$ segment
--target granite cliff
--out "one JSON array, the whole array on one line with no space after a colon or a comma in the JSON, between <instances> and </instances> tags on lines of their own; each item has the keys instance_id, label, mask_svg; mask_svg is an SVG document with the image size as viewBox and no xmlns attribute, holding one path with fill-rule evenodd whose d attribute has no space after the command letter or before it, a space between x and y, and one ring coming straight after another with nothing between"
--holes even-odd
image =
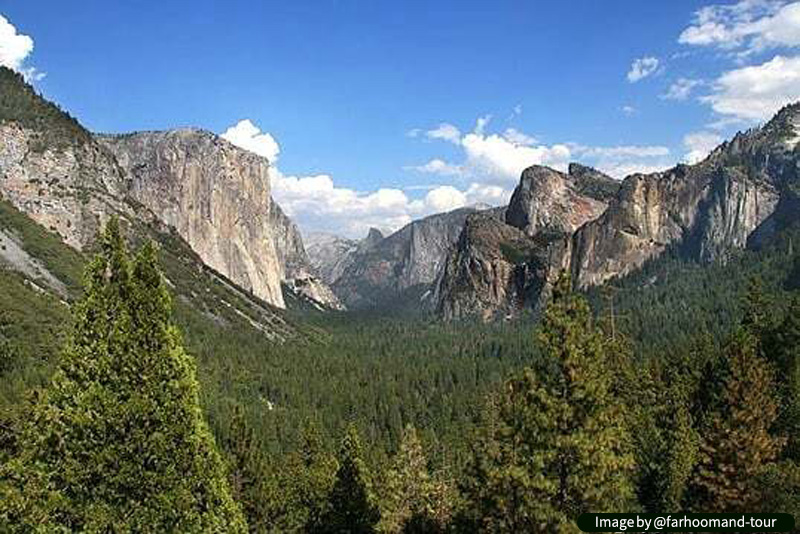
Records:
<instances>
[{"instance_id":1,"label":"granite cliff","mask_svg":"<svg viewBox=\"0 0 800 534\"><path fill-rule=\"evenodd\" d=\"M525 308L537 308L558 270L569 269L577 287L586 288L629 273L671 248L684 258L701 262L722 261L742 247L757 247L782 226L797 221L800 214L800 103L785 107L767 125L740 134L715 149L706 159L694 165L681 164L664 172L632 175L617 183L593 169L573 164L567 174L537 166L525 170L510 202L505 221L508 227L467 224L437 283L437 310L446 318L476 315L487 317ZM512 261L508 250L519 250ZM533 241L523 241L523 234Z\"/></svg>"},{"instance_id":2,"label":"granite cliff","mask_svg":"<svg viewBox=\"0 0 800 534\"><path fill-rule=\"evenodd\" d=\"M81 249L90 243L102 223L112 214L133 217L135 210L125 199L126 191L125 177L115 158L76 121L53 104L44 100L17 73L0 66L0 189L1 195L15 207L49 230L57 232L65 242L74 248Z\"/></svg>"},{"instance_id":3,"label":"granite cliff","mask_svg":"<svg viewBox=\"0 0 800 534\"><path fill-rule=\"evenodd\" d=\"M113 214L132 222L152 223L176 230L205 264L272 306L284 307L281 282L327 308L340 308L337 299L317 276L306 255L298 229L271 198L268 160L235 146L213 133L195 128L119 135L93 135L57 106L41 98L16 72L0 67L0 193L12 205L58 235L67 244L79 250L90 244L104 221Z\"/></svg>"},{"instance_id":4,"label":"granite cliff","mask_svg":"<svg viewBox=\"0 0 800 534\"><path fill-rule=\"evenodd\" d=\"M568 267L571 250L571 237L577 228L602 214L619 185L616 181L593 169L573 163L566 174L540 165L524 170L503 218L477 214L468 218L455 247L451 251L436 283L435 299L437 312L447 320L467 316L478 316L486 320L498 317L510 318L527 309L535 309L546 295L550 284L562 269Z\"/></svg>"},{"instance_id":5,"label":"granite cliff","mask_svg":"<svg viewBox=\"0 0 800 534\"><path fill-rule=\"evenodd\" d=\"M337 259L340 275L331 281L332 288L348 307L353 308L387 305L401 294L411 291L424 295L432 286L450 250L457 240L468 215L478 212L480 208L466 207L416 220L385 238L373 228L365 239L349 250L346 257Z\"/></svg>"},{"instance_id":6,"label":"granite cliff","mask_svg":"<svg viewBox=\"0 0 800 534\"><path fill-rule=\"evenodd\" d=\"M279 307L284 306L281 288L281 267L275 247L273 232L269 222L274 206L270 195L269 164L266 159L239 148L210 132L197 129L176 130L96 137L116 157L128 180L127 188L131 197L151 210L161 221L175 228L204 262L265 301Z\"/></svg>"}]
</instances>

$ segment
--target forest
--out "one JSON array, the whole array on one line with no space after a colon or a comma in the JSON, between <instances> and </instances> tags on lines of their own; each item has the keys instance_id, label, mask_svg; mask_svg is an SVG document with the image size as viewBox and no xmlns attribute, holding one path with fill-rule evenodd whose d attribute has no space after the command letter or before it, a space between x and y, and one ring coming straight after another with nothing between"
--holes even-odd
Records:
<instances>
[{"instance_id":1,"label":"forest","mask_svg":"<svg viewBox=\"0 0 800 534\"><path fill-rule=\"evenodd\" d=\"M725 261L702 266L668 253L631 275L587 293L574 292L568 275L559 278L543 316L491 324L342 314L305 316L302 336L272 344L252 331L209 322L173 297L163 274L165 250L147 241L127 242L125 232L112 220L85 268L79 256L60 257L61 271L72 277L76 298L71 308L60 307L3 270L0 317L0 524L7 532L576 532L575 518L582 512L695 511L800 512L800 251L795 250L800 232L789 228L762 249L743 251Z\"/></svg>"}]
</instances>

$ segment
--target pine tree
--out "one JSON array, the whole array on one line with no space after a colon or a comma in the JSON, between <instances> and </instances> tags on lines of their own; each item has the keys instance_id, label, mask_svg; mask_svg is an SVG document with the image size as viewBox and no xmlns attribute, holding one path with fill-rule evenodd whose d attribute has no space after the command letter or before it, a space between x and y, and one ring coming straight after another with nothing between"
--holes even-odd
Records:
<instances>
[{"instance_id":1,"label":"pine tree","mask_svg":"<svg viewBox=\"0 0 800 534\"><path fill-rule=\"evenodd\" d=\"M380 511L374 503L370 492L367 472L361 454L361 447L357 429L354 425L349 425L342 442L338 460L339 464L335 480L328 499L328 508L322 518L316 532L327 534L369 534L375 532L380 518Z\"/></svg>"},{"instance_id":2,"label":"pine tree","mask_svg":"<svg viewBox=\"0 0 800 534\"><path fill-rule=\"evenodd\" d=\"M267 508L267 491L270 480L265 458L261 445L246 418L243 407L237 403L230 418L228 431L223 443L228 458L230 485L233 498L241 505L251 532L266 532L265 528L272 520Z\"/></svg>"},{"instance_id":3,"label":"pine tree","mask_svg":"<svg viewBox=\"0 0 800 534\"><path fill-rule=\"evenodd\" d=\"M774 308L770 298L764 290L763 283L759 277L752 277L749 282L748 288L742 303L743 311L741 326L755 338L757 351L762 354L770 344L770 336L774 327L774 323L772 311Z\"/></svg>"},{"instance_id":4,"label":"pine tree","mask_svg":"<svg viewBox=\"0 0 800 534\"><path fill-rule=\"evenodd\" d=\"M477 448L464 489L467 498L466 515L470 529L495 532L532 532L577 531L574 519L583 512L606 512L631 509L634 503L631 477L633 464L622 406L612 397L612 378L608 369L606 347L602 336L594 326L587 302L571 291L569 277L562 276L555 287L539 335L540 344L549 363L539 374L530 369L506 383L496 400L497 410Z\"/></svg>"},{"instance_id":5,"label":"pine tree","mask_svg":"<svg viewBox=\"0 0 800 534\"><path fill-rule=\"evenodd\" d=\"M665 471L663 479L660 510L679 510L684 509L684 498L699 456L699 436L693 425L693 421L684 402L673 407L671 423L668 434L670 446L666 454Z\"/></svg>"},{"instance_id":6,"label":"pine tree","mask_svg":"<svg viewBox=\"0 0 800 534\"><path fill-rule=\"evenodd\" d=\"M788 436L788 441L785 453L788 458L796 462L800 461L800 295L795 295L792 300L776 336L776 358L781 374L785 378L782 390L783 400L778 425L784 435Z\"/></svg>"},{"instance_id":7,"label":"pine tree","mask_svg":"<svg viewBox=\"0 0 800 534\"><path fill-rule=\"evenodd\" d=\"M754 483L758 474L775 461L783 446L784 440L769 433L777 417L778 403L773 391L774 385L773 374L769 364L757 355L757 343L753 335L742 328L736 333L726 349L729 365L729 371L720 405L711 415L708 428L704 433L700 450L700 461L694 479L697 497L695 508L703 512L746 511L759 503L761 496Z\"/></svg>"},{"instance_id":8,"label":"pine tree","mask_svg":"<svg viewBox=\"0 0 800 534\"><path fill-rule=\"evenodd\" d=\"M426 532L435 533L444 531L447 511L443 510L441 488L432 478L428 470L427 459L420 439L415 428L409 425L404 430L399 449L394 459L392 466L387 475L380 531L388 533L413 532Z\"/></svg>"},{"instance_id":9,"label":"pine tree","mask_svg":"<svg viewBox=\"0 0 800 534\"><path fill-rule=\"evenodd\" d=\"M337 467L336 459L326 451L319 427L315 421L309 420L304 425L301 437L301 445L298 451L290 454L284 469L284 481L281 485L287 498L287 517L283 518L282 527L287 530L304 528L313 532L320 529L323 517L328 505L327 499L335 478Z\"/></svg>"},{"instance_id":10,"label":"pine tree","mask_svg":"<svg viewBox=\"0 0 800 534\"><path fill-rule=\"evenodd\" d=\"M90 262L85 275L85 296L74 308L75 323L49 387L35 398L21 433L19 454L3 469L0 499L0 523L5 531L26 531L36 528L49 531L206 532L246 532L246 528L240 509L232 499L223 463L201 413L193 361L183 350L179 333L172 324L170 299L157 263L155 247L150 243L141 248L134 261L130 260L116 219L111 219L102 237L99 254Z\"/></svg>"}]
</instances>

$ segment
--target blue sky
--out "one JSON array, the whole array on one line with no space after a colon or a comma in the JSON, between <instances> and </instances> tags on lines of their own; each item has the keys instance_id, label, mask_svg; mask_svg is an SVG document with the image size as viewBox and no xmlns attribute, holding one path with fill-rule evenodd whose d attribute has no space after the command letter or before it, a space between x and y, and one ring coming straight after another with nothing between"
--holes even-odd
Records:
<instances>
[{"instance_id":1,"label":"blue sky","mask_svg":"<svg viewBox=\"0 0 800 534\"><path fill-rule=\"evenodd\" d=\"M696 160L724 137L765 120L779 106L800 96L800 2L753 0L718 2L682 1L533 2L415 1L400 2L333 0L270 2L175 0L131 2L0 1L0 61L26 73L37 87L95 131L112 132L192 126L207 128L274 160L273 195L306 231L326 230L358 237L374 224L388 231L422 215L476 202L504 203L524 167L537 162L561 168L573 160L595 165L620 178L629 172L661 169L682 160Z\"/></svg>"}]
</instances>

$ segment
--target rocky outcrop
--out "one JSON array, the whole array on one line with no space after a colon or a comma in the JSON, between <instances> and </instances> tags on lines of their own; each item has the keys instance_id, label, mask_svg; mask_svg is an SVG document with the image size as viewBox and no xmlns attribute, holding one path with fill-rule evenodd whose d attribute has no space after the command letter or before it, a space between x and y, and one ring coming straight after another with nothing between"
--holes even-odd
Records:
<instances>
[{"instance_id":1,"label":"rocky outcrop","mask_svg":"<svg viewBox=\"0 0 800 534\"><path fill-rule=\"evenodd\" d=\"M163 222L175 228L205 263L222 273L236 283L272 305L283 307L284 303L280 285L282 268L275 246L275 237L270 221L275 207L270 195L269 162L264 158L235 146L213 133L197 129L178 130L97 137L115 155L128 180L128 192L136 200L151 210Z\"/></svg>"},{"instance_id":2,"label":"rocky outcrop","mask_svg":"<svg viewBox=\"0 0 800 534\"><path fill-rule=\"evenodd\" d=\"M723 259L738 249L765 241L782 225L796 222L800 213L800 104L785 107L766 126L741 134L714 150L704 161L694 165L679 165L665 172L627 176L621 185L593 169L573 163L567 175L538 165L525 170L508 208L506 222L534 240L521 268L502 259L503 241L514 235L509 230L477 231L468 227L452 255L437 286L438 310L446 317L481 314L486 315L540 302L558 269L570 269L577 286L586 288L629 273L671 248L685 258L704 262Z\"/></svg>"},{"instance_id":3,"label":"rocky outcrop","mask_svg":"<svg viewBox=\"0 0 800 534\"><path fill-rule=\"evenodd\" d=\"M512 196L506 215L506 223L520 229L530 236L534 236L544 230L561 233L572 233L583 224L598 217L607 207L607 203L602 199L607 198L606 190L599 186L600 193L596 195L592 183L613 185L613 180L596 171L588 172L588 168L572 165L571 170L580 171L578 175L566 174L547 167L535 165L524 170L519 183Z\"/></svg>"},{"instance_id":4,"label":"rocky outcrop","mask_svg":"<svg viewBox=\"0 0 800 534\"><path fill-rule=\"evenodd\" d=\"M485 319L501 316L511 317L523 309L536 308L559 272L568 267L571 250L571 236L577 228L600 215L607 206L606 200L616 192L618 182L589 167L573 164L567 174L542 166L532 166L524 171L503 218L496 216L503 211L494 209L495 216L471 216L464 227L456 247L452 250L437 283L435 297L439 314L448 319L477 315Z\"/></svg>"},{"instance_id":5,"label":"rocky outcrop","mask_svg":"<svg viewBox=\"0 0 800 534\"><path fill-rule=\"evenodd\" d=\"M704 161L692 166L680 165L662 173L629 176L624 182L620 192L603 216L581 228L575 235L572 270L576 283L582 287L599 284L637 269L646 261L661 254L668 247L676 247L683 256L703 261L723 259L734 250L746 247L751 241L767 239L780 224L780 219L797 217L798 152L797 145L800 104L783 108L765 127L739 134L713 151Z\"/></svg>"},{"instance_id":6,"label":"rocky outcrop","mask_svg":"<svg viewBox=\"0 0 800 534\"><path fill-rule=\"evenodd\" d=\"M80 124L53 104L44 100L17 73L0 66L0 186L0 192L5 199L43 226L58 233L66 243L79 250L91 242L101 224L112 214L131 216L135 211L125 200L125 179L113 156L99 144L92 137Z\"/></svg>"},{"instance_id":7,"label":"rocky outcrop","mask_svg":"<svg viewBox=\"0 0 800 534\"><path fill-rule=\"evenodd\" d=\"M389 236L382 239L377 231L371 231L367 239L361 242L348 260L340 276L332 282L333 289L349 308L369 307L390 301L402 292L414 288L431 287L445 261L447 254L456 242L468 215L480 211L473 206L435 215L412 222Z\"/></svg>"},{"instance_id":8,"label":"rocky outcrop","mask_svg":"<svg viewBox=\"0 0 800 534\"><path fill-rule=\"evenodd\" d=\"M274 246L278 259L282 280L289 280L299 276L304 276L310 274L312 270L304 245L302 237L295 223L285 214L277 203L272 200L269 222L273 237Z\"/></svg>"},{"instance_id":9,"label":"rocky outcrop","mask_svg":"<svg viewBox=\"0 0 800 534\"><path fill-rule=\"evenodd\" d=\"M331 289L318 275L306 252L301 234L294 222L287 216L283 212L274 201L270 219L270 224L273 234L275 248L281 269L281 279L286 288L297 295L303 300L310 303L320 310L344 310L343 306Z\"/></svg>"},{"instance_id":10,"label":"rocky outcrop","mask_svg":"<svg viewBox=\"0 0 800 534\"><path fill-rule=\"evenodd\" d=\"M314 270L326 284L331 285L339 278L351 263L359 245L358 241L345 238L331 234L323 233L312 233L307 235L304 241L311 266Z\"/></svg>"},{"instance_id":11,"label":"rocky outcrop","mask_svg":"<svg viewBox=\"0 0 800 534\"><path fill-rule=\"evenodd\" d=\"M446 320L470 316L477 316L485 320L514 317L524 310L537 308L545 290L557 274L560 259L564 257L568 240L557 238L547 241L530 237L526 233L495 218L481 213L468 216L455 248L451 252L437 283L434 296L437 303L437 313Z\"/></svg>"}]
</instances>

